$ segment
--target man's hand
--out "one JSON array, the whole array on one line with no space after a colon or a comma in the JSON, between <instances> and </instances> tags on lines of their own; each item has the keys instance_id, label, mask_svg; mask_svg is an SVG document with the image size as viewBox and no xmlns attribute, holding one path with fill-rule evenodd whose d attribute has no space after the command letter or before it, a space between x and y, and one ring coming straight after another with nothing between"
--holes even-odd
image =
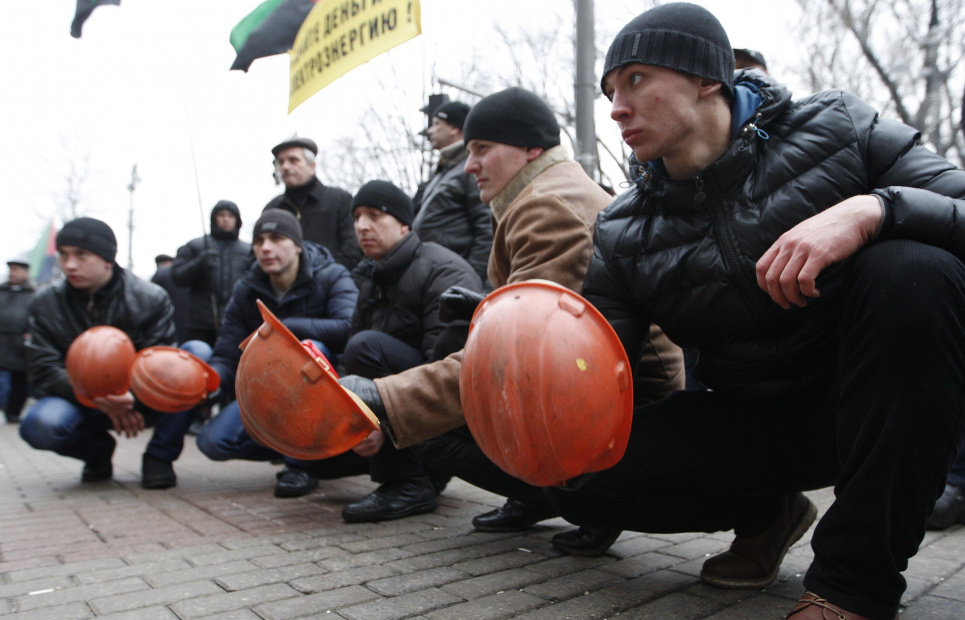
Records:
<instances>
[{"instance_id":1,"label":"man's hand","mask_svg":"<svg viewBox=\"0 0 965 620\"><path fill-rule=\"evenodd\" d=\"M470 321L478 305L484 300L486 295L458 286L451 286L440 295L439 318L445 322L456 320Z\"/></svg>"},{"instance_id":2,"label":"man's hand","mask_svg":"<svg viewBox=\"0 0 965 620\"><path fill-rule=\"evenodd\" d=\"M384 436L381 430L374 430L363 441L353 448L354 452L363 457L371 457L377 453L384 443Z\"/></svg>"},{"instance_id":3,"label":"man's hand","mask_svg":"<svg viewBox=\"0 0 965 620\"><path fill-rule=\"evenodd\" d=\"M368 406L380 421L384 422L387 416L383 401L373 380L356 375L347 375L338 379L339 384L352 392Z\"/></svg>"},{"instance_id":4,"label":"man's hand","mask_svg":"<svg viewBox=\"0 0 965 620\"><path fill-rule=\"evenodd\" d=\"M758 285L782 308L789 309L792 304L803 307L807 304L807 297L816 298L820 295L815 282L820 272L830 265L850 257L866 244L876 233L883 217L880 201L872 195L862 195L847 199L803 221L786 232L765 252L757 264L756 271Z\"/></svg>"},{"instance_id":5,"label":"man's hand","mask_svg":"<svg viewBox=\"0 0 965 620\"><path fill-rule=\"evenodd\" d=\"M143 416L133 408L134 400L133 394L129 391L124 394L118 395L109 395L91 399L99 410L105 413L111 419L115 433L128 437L135 437L139 431L144 430L145 424Z\"/></svg>"}]
</instances>

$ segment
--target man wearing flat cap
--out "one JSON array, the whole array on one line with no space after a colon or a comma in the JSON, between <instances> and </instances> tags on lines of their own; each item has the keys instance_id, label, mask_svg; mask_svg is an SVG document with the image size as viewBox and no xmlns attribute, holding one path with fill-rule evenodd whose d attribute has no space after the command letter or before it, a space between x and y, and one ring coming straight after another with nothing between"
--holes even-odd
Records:
<instances>
[{"instance_id":1,"label":"man wearing flat cap","mask_svg":"<svg viewBox=\"0 0 965 620\"><path fill-rule=\"evenodd\" d=\"M316 157L319 149L312 139L296 137L279 143L272 150L276 171L286 188L283 194L272 199L264 209L280 208L291 212L299 222L305 239L323 246L331 252L335 260L352 270L363 256L355 238L351 210L352 195L340 188L324 185L316 176Z\"/></svg>"},{"instance_id":2,"label":"man wearing flat cap","mask_svg":"<svg viewBox=\"0 0 965 620\"><path fill-rule=\"evenodd\" d=\"M433 111L431 124L425 132L433 149L439 152L438 161L433 175L419 190L413 200L416 213L411 229L424 241L438 243L469 261L483 282L487 281L486 271L492 240L492 225L490 208L479 199L479 190L474 178L463 168L468 155L463 138L463 126L470 107L463 102L451 101L441 105Z\"/></svg>"},{"instance_id":3,"label":"man wearing flat cap","mask_svg":"<svg viewBox=\"0 0 965 620\"><path fill-rule=\"evenodd\" d=\"M0 371L9 374L9 389L4 410L7 422L13 423L18 421L29 392L26 374L25 338L28 331L28 313L29 307L36 293L36 287L31 280L29 271L30 265L28 259L19 257L8 261L9 275L8 281L0 285Z\"/></svg>"},{"instance_id":4,"label":"man wearing flat cap","mask_svg":"<svg viewBox=\"0 0 965 620\"><path fill-rule=\"evenodd\" d=\"M181 454L185 433L191 422L191 410L173 414L161 414L136 403L132 393L92 397L96 409L80 403L69 381L65 367L66 354L72 342L88 328L103 325L116 327L129 336L136 350L158 345L174 345L173 306L166 292L158 285L141 280L114 262L117 246L115 235L107 223L88 217L82 217L65 223L56 238L59 266L66 279L39 292L30 307L27 349L27 372L30 385L41 397L24 415L20 427L21 437L34 448L51 451L84 461L82 482L107 481L113 476L112 456L117 442L109 432L131 437L153 424L155 429L142 458L142 486L156 490L176 485L172 463Z\"/></svg>"}]
</instances>

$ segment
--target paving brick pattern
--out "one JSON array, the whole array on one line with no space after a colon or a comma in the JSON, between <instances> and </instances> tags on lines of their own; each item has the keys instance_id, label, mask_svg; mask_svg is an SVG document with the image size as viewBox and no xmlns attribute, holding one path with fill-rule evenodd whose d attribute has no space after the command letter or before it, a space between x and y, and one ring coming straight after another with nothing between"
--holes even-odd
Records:
<instances>
[{"instance_id":1,"label":"paving brick pattern","mask_svg":"<svg viewBox=\"0 0 965 620\"><path fill-rule=\"evenodd\" d=\"M776 584L759 591L726 591L703 585L697 577L704 558L727 547L731 533L663 535L624 533L608 553L595 559L561 555L550 546L550 537L568 527L561 519L551 520L524 534L486 534L473 531L470 517L502 504L501 498L453 480L434 513L380 524L344 524L339 517L342 506L375 488L365 476L321 483L317 491L299 499L275 499L272 494L276 465L238 462L214 463L200 455L191 440L176 465L179 486L161 492L139 488L140 455L148 437L119 441L113 482L81 485L79 462L27 448L12 425L0 426L0 617L16 620L84 620L95 617L116 620L282 620L308 618L355 620L431 619L447 620L652 618L730 620L782 617L802 592L801 578L812 558L807 536L790 551ZM906 620L965 618L965 530L960 527L928 534L906 573L908 585L900 617ZM830 489L810 494L823 511L831 500Z\"/></svg>"}]
</instances>

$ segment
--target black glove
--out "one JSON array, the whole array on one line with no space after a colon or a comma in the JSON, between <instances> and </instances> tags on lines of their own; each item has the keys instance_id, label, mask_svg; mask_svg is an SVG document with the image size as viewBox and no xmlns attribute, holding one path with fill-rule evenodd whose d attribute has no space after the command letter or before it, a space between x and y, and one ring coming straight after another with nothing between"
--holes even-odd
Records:
<instances>
[{"instance_id":1,"label":"black glove","mask_svg":"<svg viewBox=\"0 0 965 620\"><path fill-rule=\"evenodd\" d=\"M444 322L459 320L469 321L478 306L484 299L486 295L458 286L451 286L442 293L440 297L439 318Z\"/></svg>"},{"instance_id":2,"label":"black glove","mask_svg":"<svg viewBox=\"0 0 965 620\"><path fill-rule=\"evenodd\" d=\"M209 248L202 251L199 256L199 259L202 264L206 266L210 266L217 262L219 254L218 250L213 248Z\"/></svg>"},{"instance_id":3,"label":"black glove","mask_svg":"<svg viewBox=\"0 0 965 620\"><path fill-rule=\"evenodd\" d=\"M382 424L387 421L387 414L381 397L373 380L356 375L346 375L338 379L340 385L356 394L372 411Z\"/></svg>"}]
</instances>

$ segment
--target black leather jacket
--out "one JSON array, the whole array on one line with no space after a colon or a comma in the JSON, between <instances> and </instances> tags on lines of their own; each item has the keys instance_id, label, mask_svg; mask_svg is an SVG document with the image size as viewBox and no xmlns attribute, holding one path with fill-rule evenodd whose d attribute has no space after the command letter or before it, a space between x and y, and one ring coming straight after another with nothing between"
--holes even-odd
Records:
<instances>
[{"instance_id":1,"label":"black leather jacket","mask_svg":"<svg viewBox=\"0 0 965 620\"><path fill-rule=\"evenodd\" d=\"M585 280L584 294L613 324L631 359L636 359L651 320L661 326L675 343L701 352L694 376L714 390L730 390L744 397L766 398L809 389L831 372L835 366L837 335L833 316L835 284L845 264L829 266L817 280L822 297L810 300L806 308L781 309L756 284L755 263L780 235L803 220L850 197L870 193L881 197L886 215L877 239L908 238L938 246L965 257L965 173L918 144L918 132L897 122L879 119L874 109L852 95L832 90L792 103L789 91L758 74L738 76L734 138L726 153L690 180L668 180L658 162L643 164L636 184L601 213L596 228L594 255Z\"/></svg>"},{"instance_id":2,"label":"black leather jacket","mask_svg":"<svg viewBox=\"0 0 965 620\"><path fill-rule=\"evenodd\" d=\"M110 325L124 331L132 340L136 350L157 345L173 345L175 334L173 319L173 307L168 295L160 286L142 280L115 264L113 278L93 294L73 288L66 281L62 281L39 292L31 305L29 321L30 337L26 345L28 364L27 370L29 385L42 396L55 396L76 402L64 366L65 355L72 341L88 328L99 325Z\"/></svg>"},{"instance_id":3,"label":"black leather jacket","mask_svg":"<svg viewBox=\"0 0 965 620\"><path fill-rule=\"evenodd\" d=\"M463 144L459 142L448 147L458 147L440 154L440 160L435 173L415 197L416 215L412 224L412 230L417 233L423 242L433 242L448 248L468 261L484 283L487 278L488 262L493 240L493 223L490 208L480 200L478 187L474 177L465 171L464 167L468 154Z\"/></svg>"}]
</instances>

